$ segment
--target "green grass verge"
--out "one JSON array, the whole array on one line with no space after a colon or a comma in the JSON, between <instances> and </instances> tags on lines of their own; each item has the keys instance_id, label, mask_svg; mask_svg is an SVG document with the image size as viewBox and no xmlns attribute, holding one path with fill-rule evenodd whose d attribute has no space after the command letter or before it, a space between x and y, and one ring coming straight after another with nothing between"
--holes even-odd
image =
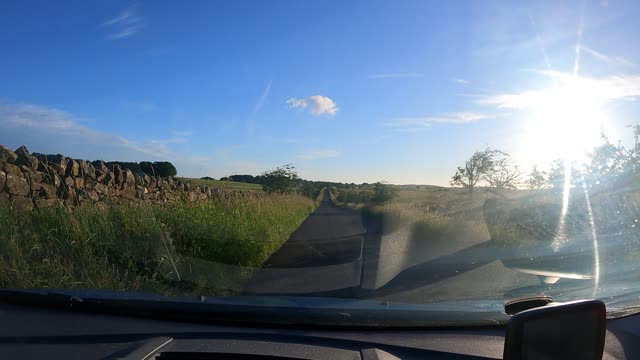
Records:
<instances>
[{"instance_id":1,"label":"green grass verge","mask_svg":"<svg viewBox=\"0 0 640 360\"><path fill-rule=\"evenodd\" d=\"M287 240L289 236L316 207L312 199L292 195L275 195L260 197L242 197L197 203L180 203L164 205L123 206L102 210L92 206L72 209L51 209L20 213L0 207L0 288L82 288L145 291L167 294L223 294L225 289L239 288L238 282L250 276L252 269L259 266ZM184 272L193 272L196 265L202 267L209 269L207 274L198 274L207 284L186 285L172 280L189 278Z\"/></svg>"},{"instance_id":2,"label":"green grass verge","mask_svg":"<svg viewBox=\"0 0 640 360\"><path fill-rule=\"evenodd\" d=\"M191 182L199 186L204 186L206 185L212 188L219 188L227 190L244 190L257 191L262 190L262 185L258 184L254 184L239 182L230 181L210 180L190 178L178 177L176 179L187 182Z\"/></svg>"}]
</instances>

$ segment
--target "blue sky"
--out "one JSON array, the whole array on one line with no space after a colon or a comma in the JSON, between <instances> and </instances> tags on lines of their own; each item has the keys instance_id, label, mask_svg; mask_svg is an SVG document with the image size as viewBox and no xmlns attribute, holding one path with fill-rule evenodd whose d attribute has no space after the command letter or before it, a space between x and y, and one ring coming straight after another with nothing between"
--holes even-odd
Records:
<instances>
[{"instance_id":1,"label":"blue sky","mask_svg":"<svg viewBox=\"0 0 640 360\"><path fill-rule=\"evenodd\" d=\"M23 144L33 151L64 154L75 158L133 161L171 160L181 175L219 177L236 173L256 174L286 163L294 163L303 178L352 182L379 181L446 185L453 172L473 151L488 147L504 149L525 172L533 165L544 167L571 149L592 146L602 129L614 140L630 141L626 124L636 124L640 91L640 52L635 35L640 33L639 6L633 1L528 2L422 1L255 1L198 1L180 2L148 1L70 2L24 1L4 3L0 12L0 144L15 148Z\"/></svg>"}]
</instances>

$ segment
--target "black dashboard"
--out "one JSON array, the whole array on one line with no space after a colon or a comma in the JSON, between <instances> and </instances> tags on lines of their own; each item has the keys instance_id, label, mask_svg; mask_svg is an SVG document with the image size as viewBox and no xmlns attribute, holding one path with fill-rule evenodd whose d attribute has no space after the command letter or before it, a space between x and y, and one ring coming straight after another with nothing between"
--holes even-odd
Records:
<instances>
[{"instance_id":1,"label":"black dashboard","mask_svg":"<svg viewBox=\"0 0 640 360\"><path fill-rule=\"evenodd\" d=\"M0 359L272 359L351 359L502 359L505 334L505 327L495 326L468 328L414 329L354 329L299 327L250 327L174 321L5 304L0 304ZM619 319L608 320L604 354L603 359L640 359L640 314Z\"/></svg>"}]
</instances>

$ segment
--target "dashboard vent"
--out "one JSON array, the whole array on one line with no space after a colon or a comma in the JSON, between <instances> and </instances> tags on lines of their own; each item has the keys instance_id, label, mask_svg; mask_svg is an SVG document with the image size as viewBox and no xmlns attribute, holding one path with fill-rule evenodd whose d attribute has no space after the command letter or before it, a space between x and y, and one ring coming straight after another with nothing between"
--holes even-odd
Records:
<instances>
[{"instance_id":1,"label":"dashboard vent","mask_svg":"<svg viewBox=\"0 0 640 360\"><path fill-rule=\"evenodd\" d=\"M156 357L157 360L304 360L299 358L285 357L267 355L249 354L226 353L204 352L163 352Z\"/></svg>"}]
</instances>

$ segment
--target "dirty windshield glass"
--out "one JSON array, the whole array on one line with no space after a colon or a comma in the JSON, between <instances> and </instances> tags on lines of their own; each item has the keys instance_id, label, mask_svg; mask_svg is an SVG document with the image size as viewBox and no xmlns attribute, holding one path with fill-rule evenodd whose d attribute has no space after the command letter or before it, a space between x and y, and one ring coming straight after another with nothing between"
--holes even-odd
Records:
<instances>
[{"instance_id":1,"label":"dirty windshield glass","mask_svg":"<svg viewBox=\"0 0 640 360\"><path fill-rule=\"evenodd\" d=\"M394 306L446 314L501 314L506 301L545 294L559 302L592 297L606 301L610 315L638 306L640 250L640 49L637 45L639 3L632 1L505 2L497 1L310 2L309 1L243 1L153 2L4 2L0 16L0 288L7 289L44 289L107 296L148 293L163 299L220 299L241 305L248 302L302 304L384 309L393 317Z\"/></svg>"}]
</instances>

